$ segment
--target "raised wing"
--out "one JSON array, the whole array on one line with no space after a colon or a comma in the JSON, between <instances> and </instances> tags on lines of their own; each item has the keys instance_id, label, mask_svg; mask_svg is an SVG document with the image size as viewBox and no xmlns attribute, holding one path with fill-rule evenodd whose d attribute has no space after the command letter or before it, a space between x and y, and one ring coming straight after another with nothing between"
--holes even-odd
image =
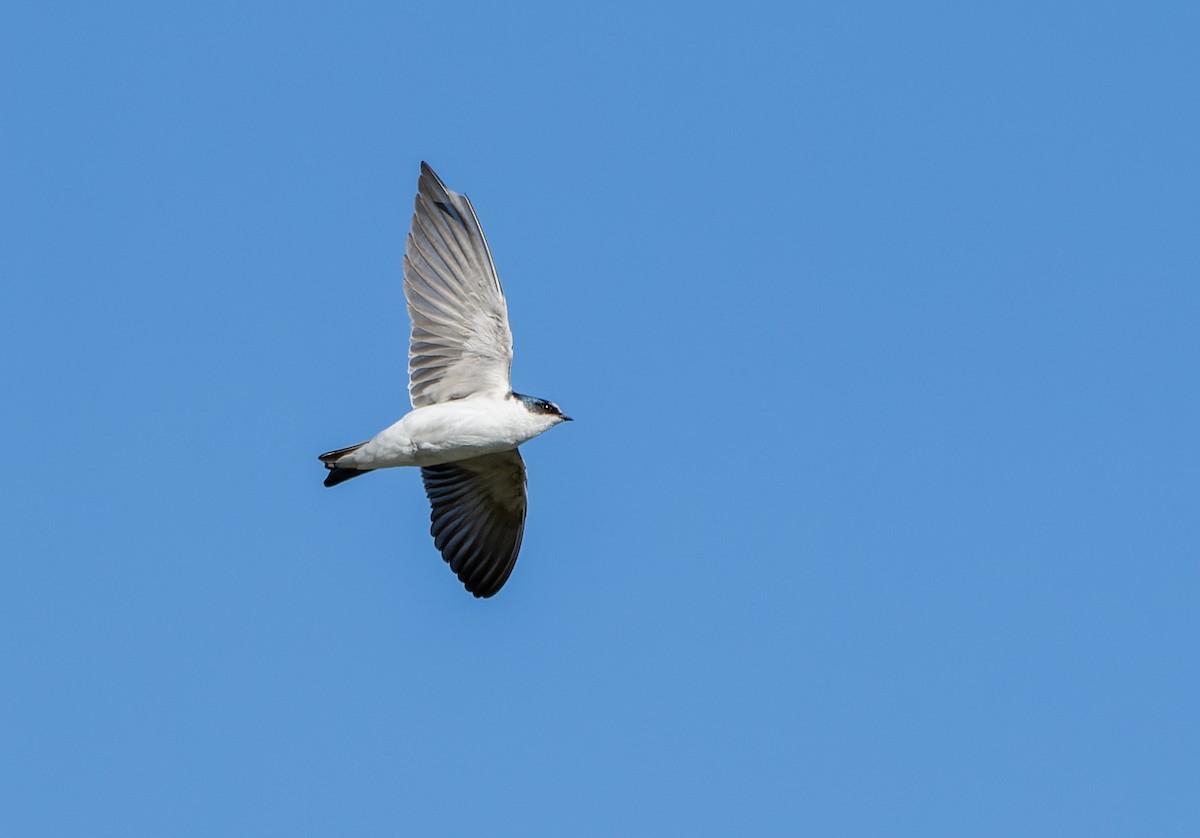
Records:
<instances>
[{"instance_id":1,"label":"raised wing","mask_svg":"<svg viewBox=\"0 0 1200 838\"><path fill-rule=\"evenodd\" d=\"M449 191L429 166L422 161L414 214L403 263L405 276L404 289L412 324L409 360L410 396L414 408L484 393L509 394L512 340L503 293L485 237L471 204L465 196Z\"/></svg>"},{"instance_id":2,"label":"raised wing","mask_svg":"<svg viewBox=\"0 0 1200 838\"><path fill-rule=\"evenodd\" d=\"M515 449L421 469L426 492L432 506L431 531L437 548L468 591L477 597L490 597L500 590L514 567L521 546L527 504L525 467L519 452Z\"/></svg>"}]
</instances>

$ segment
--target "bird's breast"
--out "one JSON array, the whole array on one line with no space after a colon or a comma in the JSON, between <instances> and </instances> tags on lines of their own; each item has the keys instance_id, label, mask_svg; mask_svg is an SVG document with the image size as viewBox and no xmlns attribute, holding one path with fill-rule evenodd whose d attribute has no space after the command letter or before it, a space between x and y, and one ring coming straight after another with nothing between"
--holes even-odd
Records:
<instances>
[{"instance_id":1,"label":"bird's breast","mask_svg":"<svg viewBox=\"0 0 1200 838\"><path fill-rule=\"evenodd\" d=\"M489 400L478 399L455 401L421 408L411 413L402 421L413 449L415 464L422 466L454 461L515 448L535 435L522 423L520 414L513 410L511 400Z\"/></svg>"}]
</instances>

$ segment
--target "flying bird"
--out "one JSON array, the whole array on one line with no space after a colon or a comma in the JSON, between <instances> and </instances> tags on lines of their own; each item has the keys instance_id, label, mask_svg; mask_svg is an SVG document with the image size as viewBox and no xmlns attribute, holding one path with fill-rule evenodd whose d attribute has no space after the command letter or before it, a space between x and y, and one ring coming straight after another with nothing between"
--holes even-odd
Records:
<instances>
[{"instance_id":1,"label":"flying bird","mask_svg":"<svg viewBox=\"0 0 1200 838\"><path fill-rule=\"evenodd\" d=\"M513 392L509 378L513 349L505 299L484 234L469 198L449 190L429 166L422 161L414 212L403 261L404 290L412 325L409 354L409 391L413 410L366 442L319 455L328 472L323 485L330 487L379 468L419 466L431 509L431 532L437 549L470 594L488 598L501 589L513 570L522 542L527 505L526 468L517 447L569 419L553 402Z\"/></svg>"}]
</instances>

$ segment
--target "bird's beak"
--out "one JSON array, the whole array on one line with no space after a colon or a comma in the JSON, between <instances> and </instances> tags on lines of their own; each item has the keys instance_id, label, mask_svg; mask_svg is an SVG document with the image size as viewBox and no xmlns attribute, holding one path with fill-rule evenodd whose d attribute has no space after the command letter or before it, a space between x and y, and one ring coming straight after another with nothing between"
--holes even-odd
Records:
<instances>
[{"instance_id":1,"label":"bird's beak","mask_svg":"<svg viewBox=\"0 0 1200 838\"><path fill-rule=\"evenodd\" d=\"M567 416L563 415L561 417L563 421L573 421L572 417Z\"/></svg>"}]
</instances>

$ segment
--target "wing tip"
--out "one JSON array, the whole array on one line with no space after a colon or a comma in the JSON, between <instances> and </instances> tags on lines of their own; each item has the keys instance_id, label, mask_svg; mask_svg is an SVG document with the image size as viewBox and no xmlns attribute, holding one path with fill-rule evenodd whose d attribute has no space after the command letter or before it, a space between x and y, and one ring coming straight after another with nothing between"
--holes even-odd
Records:
<instances>
[{"instance_id":1,"label":"wing tip","mask_svg":"<svg viewBox=\"0 0 1200 838\"><path fill-rule=\"evenodd\" d=\"M436 195L439 191L447 195L452 194L443 181L426 161L422 160L420 166L420 176L418 182L418 197L422 194L427 194Z\"/></svg>"}]
</instances>

